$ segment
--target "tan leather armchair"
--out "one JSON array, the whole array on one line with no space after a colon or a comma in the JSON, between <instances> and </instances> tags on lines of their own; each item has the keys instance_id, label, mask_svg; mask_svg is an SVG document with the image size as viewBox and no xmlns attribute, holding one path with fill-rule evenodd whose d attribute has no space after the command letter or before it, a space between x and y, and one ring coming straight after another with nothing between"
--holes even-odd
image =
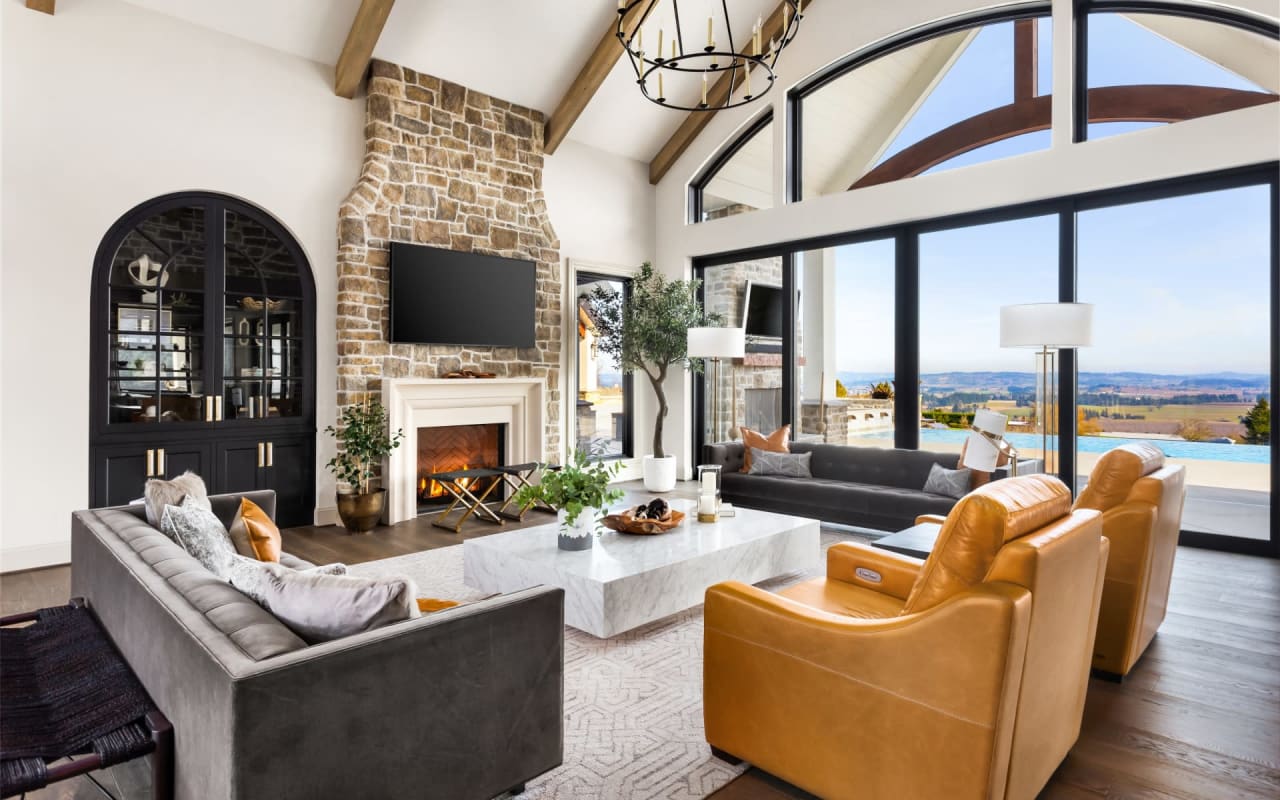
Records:
<instances>
[{"instance_id":1,"label":"tan leather armchair","mask_svg":"<svg viewBox=\"0 0 1280 800\"><path fill-rule=\"evenodd\" d=\"M1117 677L1127 675L1152 640L1165 615L1185 496L1185 468L1180 465L1165 465L1162 451L1149 443L1131 443L1110 450L1097 461L1087 485L1074 504L1076 509L1093 509L1102 513L1103 533L1111 543L1092 663L1094 668Z\"/></svg>"},{"instance_id":2,"label":"tan leather armchair","mask_svg":"<svg viewBox=\"0 0 1280 800\"><path fill-rule=\"evenodd\" d=\"M991 483L963 498L947 518L931 557L924 561L846 542L829 549L826 576L774 593L733 581L708 588L705 609L704 711L707 740L722 755L739 758L827 800L1034 798L1078 737L1107 552L1098 512L1070 510L1070 491L1055 477L1032 475Z\"/></svg>"}]
</instances>

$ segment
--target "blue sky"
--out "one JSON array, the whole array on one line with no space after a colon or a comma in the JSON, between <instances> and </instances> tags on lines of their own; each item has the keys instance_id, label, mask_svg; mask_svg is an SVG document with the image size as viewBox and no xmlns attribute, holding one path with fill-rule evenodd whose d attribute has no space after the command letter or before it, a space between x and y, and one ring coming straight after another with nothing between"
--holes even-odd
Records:
<instances>
[{"instance_id":1,"label":"blue sky","mask_svg":"<svg viewBox=\"0 0 1280 800\"><path fill-rule=\"evenodd\" d=\"M1265 373L1268 368L1269 203L1265 186L1239 189L1086 212L1079 220L1079 299L1095 303L1095 345L1081 352L1081 370L1193 373L1228 371ZM1032 369L1032 353L998 347L998 307L1003 304L1056 300L1057 217L1041 217L929 234L921 237L921 371ZM842 371L893 371L893 242L873 242L837 248L837 368ZM1142 83L1185 83L1257 90L1256 86L1160 38L1119 15L1093 15L1090 22L1090 86ZM961 119L1011 101L1012 22L985 28L898 137L886 155ZM934 169L945 169L1049 147L1048 131L986 146ZM1041 20L1040 92L1049 91L1049 22ZM1141 129L1145 124L1115 123L1091 128L1093 138Z\"/></svg>"}]
</instances>

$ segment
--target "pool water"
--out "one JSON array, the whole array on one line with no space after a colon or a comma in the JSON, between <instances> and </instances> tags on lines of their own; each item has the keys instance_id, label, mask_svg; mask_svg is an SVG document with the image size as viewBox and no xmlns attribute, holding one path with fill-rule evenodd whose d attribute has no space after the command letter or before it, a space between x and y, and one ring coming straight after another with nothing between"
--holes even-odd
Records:
<instances>
[{"instance_id":1,"label":"pool water","mask_svg":"<svg viewBox=\"0 0 1280 800\"><path fill-rule=\"evenodd\" d=\"M1168 458L1208 460L1241 463L1270 464L1270 447L1264 445L1224 444L1168 440L1141 440L1160 448ZM970 431L959 429L920 429L921 448L926 449L928 443L950 444L959 445L968 437ZM1102 453L1128 441L1139 441L1133 439L1114 437L1082 436L1077 439L1078 452ZM1042 440L1038 434L1014 433L1005 436L1019 450L1039 450ZM862 434L855 438L893 439L893 431L878 431L872 433ZM1056 447L1056 437L1049 437L1051 447Z\"/></svg>"}]
</instances>

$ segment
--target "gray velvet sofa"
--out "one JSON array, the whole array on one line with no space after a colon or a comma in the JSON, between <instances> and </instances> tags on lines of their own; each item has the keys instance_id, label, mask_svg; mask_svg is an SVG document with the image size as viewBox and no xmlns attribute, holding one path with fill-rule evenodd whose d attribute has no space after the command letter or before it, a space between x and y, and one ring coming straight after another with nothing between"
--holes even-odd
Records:
<instances>
[{"instance_id":1,"label":"gray velvet sofa","mask_svg":"<svg viewBox=\"0 0 1280 800\"><path fill-rule=\"evenodd\" d=\"M176 797L194 800L352 797L491 798L561 764L563 740L563 591L540 587L473 603L331 642L309 646L257 604L211 574L173 542L145 522L141 506L74 512L72 523L72 594L84 597L156 703L175 725ZM229 524L242 495L211 497L215 513ZM273 516L274 492L245 494ZM291 557L282 559L289 567L307 565Z\"/></svg>"},{"instance_id":2,"label":"gray velvet sofa","mask_svg":"<svg viewBox=\"0 0 1280 800\"><path fill-rule=\"evenodd\" d=\"M743 463L743 443L734 442L711 444L704 446L703 463L722 465L722 493L726 501L741 506L817 518L826 521L889 531L902 530L915 524L915 518L922 514L947 515L958 499L922 491L932 464L936 463L948 469L957 469L959 455L926 451L794 442L790 446L793 453L812 453L811 463L812 479L743 474L741 470Z\"/></svg>"}]
</instances>

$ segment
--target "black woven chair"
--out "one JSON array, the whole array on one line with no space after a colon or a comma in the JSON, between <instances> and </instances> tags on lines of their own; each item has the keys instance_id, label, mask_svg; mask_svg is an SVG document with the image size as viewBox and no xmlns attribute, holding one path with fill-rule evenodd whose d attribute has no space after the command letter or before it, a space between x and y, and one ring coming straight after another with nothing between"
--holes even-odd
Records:
<instances>
[{"instance_id":1,"label":"black woven chair","mask_svg":"<svg viewBox=\"0 0 1280 800\"><path fill-rule=\"evenodd\" d=\"M0 797L16 796L74 776L88 773L152 753L152 797L168 800L173 795L173 730L169 722L154 704L81 599L73 599L70 605L0 618ZM17 628L9 627L24 623L35 623Z\"/></svg>"}]
</instances>

